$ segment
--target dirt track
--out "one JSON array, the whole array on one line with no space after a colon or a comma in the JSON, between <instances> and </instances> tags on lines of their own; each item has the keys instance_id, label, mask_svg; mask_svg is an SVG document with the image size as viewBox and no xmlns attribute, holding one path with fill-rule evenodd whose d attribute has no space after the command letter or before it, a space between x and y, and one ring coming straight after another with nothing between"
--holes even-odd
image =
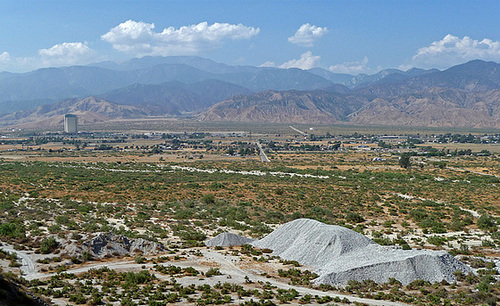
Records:
<instances>
[{"instance_id":1,"label":"dirt track","mask_svg":"<svg viewBox=\"0 0 500 306\"><path fill-rule=\"evenodd\" d=\"M203 256L199 257L189 254L187 260L163 263L166 265L173 265L181 267L192 267L198 270L205 272L212 266L218 266L223 275L208 278L192 277L186 277L176 278L177 282L183 285L196 284L194 285L207 284L212 286L220 282L225 282L241 284L245 283L245 278L249 279L253 282L268 282L272 285L282 289L294 289L302 295L308 294L313 295L324 296L328 295L332 297L346 298L353 302L363 303L369 305L406 305L401 303L368 299L318 290L305 287L291 285L274 279L261 276L259 271L254 268L239 265L240 257L236 256L227 255L208 249L201 249ZM66 270L65 272L77 274L105 267L119 271L139 270L144 266L148 269L152 269L154 264L138 264L133 261L116 261L114 262L100 262L82 266ZM22 262L21 271L24 278L28 280L49 278L57 273L41 273L37 271L37 265L28 252L16 250L11 246L0 246L3 250L16 253ZM171 280L170 276L159 274L151 270L150 272L155 273L158 278L164 280Z\"/></svg>"}]
</instances>

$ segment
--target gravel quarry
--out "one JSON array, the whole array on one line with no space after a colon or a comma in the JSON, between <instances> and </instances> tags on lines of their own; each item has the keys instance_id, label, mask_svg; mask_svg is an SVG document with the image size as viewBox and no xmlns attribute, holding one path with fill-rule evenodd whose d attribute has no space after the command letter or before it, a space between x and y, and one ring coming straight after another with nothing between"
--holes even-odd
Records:
<instances>
[{"instance_id":1,"label":"gravel quarry","mask_svg":"<svg viewBox=\"0 0 500 306\"><path fill-rule=\"evenodd\" d=\"M206 247L207 246L219 246L224 247L233 246L237 246L245 244L249 244L256 240L254 239L253 239L237 235L232 233L226 232L224 232L209 240L205 242Z\"/></svg>"},{"instance_id":2,"label":"gravel quarry","mask_svg":"<svg viewBox=\"0 0 500 306\"><path fill-rule=\"evenodd\" d=\"M346 285L350 279L360 281L369 279L379 283L387 282L390 278L394 278L406 285L417 279L433 282L445 280L451 283L455 280L454 272L459 270L466 274L472 271L468 266L457 260L451 255L444 251L418 250L404 250L394 247L381 246L362 234L340 226L325 224L315 220L307 219L297 219L283 225L265 237L252 243L254 247L273 249L273 254L287 260L295 260L302 264L311 266L319 276L315 281L317 284Z\"/></svg>"}]
</instances>

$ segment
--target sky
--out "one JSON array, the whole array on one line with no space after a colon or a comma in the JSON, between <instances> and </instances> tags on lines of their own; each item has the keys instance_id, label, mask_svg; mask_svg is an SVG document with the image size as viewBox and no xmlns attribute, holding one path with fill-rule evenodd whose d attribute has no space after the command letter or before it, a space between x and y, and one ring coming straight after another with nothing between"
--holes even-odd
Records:
<instances>
[{"instance_id":1,"label":"sky","mask_svg":"<svg viewBox=\"0 0 500 306\"><path fill-rule=\"evenodd\" d=\"M243 65L309 69L319 67L337 73L357 74L362 73L372 74L383 69L392 68L406 70L412 67L443 69L475 59L500 62L500 0L467 1L455 0L350 0L342 1L302 0L298 1L246 0L193 1L143 0L132 1L124 0L1 0L0 5L0 71L24 72L47 67L82 65L104 61L121 61L137 57L150 56L195 55L230 65Z\"/></svg>"}]
</instances>

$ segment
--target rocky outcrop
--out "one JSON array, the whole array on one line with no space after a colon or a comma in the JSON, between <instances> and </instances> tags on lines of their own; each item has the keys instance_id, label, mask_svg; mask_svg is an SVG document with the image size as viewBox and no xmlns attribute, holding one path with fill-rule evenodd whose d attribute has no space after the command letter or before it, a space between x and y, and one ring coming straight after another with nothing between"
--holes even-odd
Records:
<instances>
[{"instance_id":1,"label":"rocky outcrop","mask_svg":"<svg viewBox=\"0 0 500 306\"><path fill-rule=\"evenodd\" d=\"M110 233L99 233L94 238L80 244L74 243L67 246L64 250L64 252L71 256L80 256L85 252L86 252L93 257L100 258L112 256L121 256L139 253L149 255L157 254L164 251L164 247L160 244L143 239L142 238L134 239L123 236Z\"/></svg>"}]
</instances>

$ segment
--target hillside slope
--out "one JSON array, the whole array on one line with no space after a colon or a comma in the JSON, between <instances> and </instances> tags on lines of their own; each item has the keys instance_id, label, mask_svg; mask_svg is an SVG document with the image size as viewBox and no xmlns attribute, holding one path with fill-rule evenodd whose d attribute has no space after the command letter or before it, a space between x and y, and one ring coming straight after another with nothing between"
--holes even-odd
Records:
<instances>
[{"instance_id":1,"label":"hillside slope","mask_svg":"<svg viewBox=\"0 0 500 306\"><path fill-rule=\"evenodd\" d=\"M237 96L217 104L211 107L206 111L199 115L199 119L203 121L220 121L253 122L292 123L306 123L325 124L338 123L346 119L349 114L362 106L365 101L361 98L348 100L340 94L323 91L286 91L282 92L274 91L266 91L254 95L246 96Z\"/></svg>"},{"instance_id":2,"label":"hillside slope","mask_svg":"<svg viewBox=\"0 0 500 306\"><path fill-rule=\"evenodd\" d=\"M127 118L135 118L144 117L148 115L145 111L133 106L124 105L120 105L95 97L89 97L84 99L71 99L48 105L43 105L29 111L21 111L0 117L0 121L2 125L24 125L28 127L37 126L62 126L64 119L64 115L70 113L77 115L80 124L105 121L110 119Z\"/></svg>"}]
</instances>

